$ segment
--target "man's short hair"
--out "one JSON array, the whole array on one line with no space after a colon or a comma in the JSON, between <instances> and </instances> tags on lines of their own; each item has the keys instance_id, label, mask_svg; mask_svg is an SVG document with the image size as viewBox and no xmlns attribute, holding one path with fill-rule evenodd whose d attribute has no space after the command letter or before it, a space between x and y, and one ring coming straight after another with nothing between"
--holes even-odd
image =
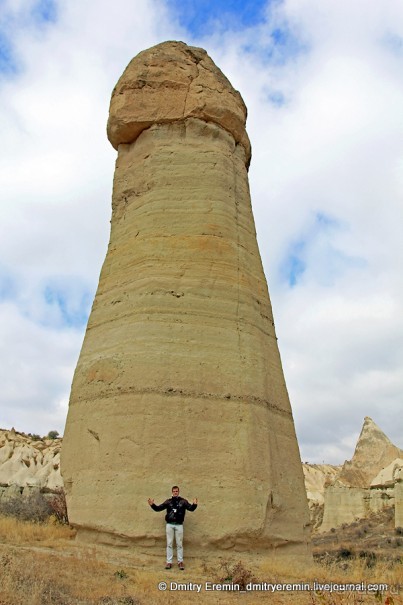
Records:
<instances>
[{"instance_id":1,"label":"man's short hair","mask_svg":"<svg viewBox=\"0 0 403 605\"><path fill-rule=\"evenodd\" d=\"M171 490L172 492L174 489L178 489L179 491L179 487L176 485L174 485Z\"/></svg>"}]
</instances>

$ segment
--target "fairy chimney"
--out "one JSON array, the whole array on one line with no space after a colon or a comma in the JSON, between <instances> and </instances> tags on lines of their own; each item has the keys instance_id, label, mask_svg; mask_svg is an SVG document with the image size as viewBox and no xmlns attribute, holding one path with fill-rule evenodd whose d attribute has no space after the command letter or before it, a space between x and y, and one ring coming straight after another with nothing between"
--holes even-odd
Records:
<instances>
[{"instance_id":1,"label":"fairy chimney","mask_svg":"<svg viewBox=\"0 0 403 605\"><path fill-rule=\"evenodd\" d=\"M250 145L245 128L246 108L242 98L204 50L178 42L165 42L140 53L130 62L112 93L107 137L118 152L113 189L110 241L73 381L62 453L62 471L67 492L69 517L82 538L131 543L141 549L161 549L164 539L164 514L156 515L146 503L149 496L160 502L170 496L172 485L179 484L183 497L200 499L197 511L186 516L186 555L206 550L252 550L305 556L309 551L309 516L298 446L276 338L270 301L257 243L248 184Z\"/></svg>"}]
</instances>

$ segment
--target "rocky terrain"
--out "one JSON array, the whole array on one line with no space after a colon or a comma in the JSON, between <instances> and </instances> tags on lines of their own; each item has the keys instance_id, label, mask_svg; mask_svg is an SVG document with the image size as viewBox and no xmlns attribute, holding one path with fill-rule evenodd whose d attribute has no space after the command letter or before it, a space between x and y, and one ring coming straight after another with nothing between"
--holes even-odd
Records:
<instances>
[{"instance_id":1,"label":"rocky terrain","mask_svg":"<svg viewBox=\"0 0 403 605\"><path fill-rule=\"evenodd\" d=\"M403 527L403 451L392 443L371 418L366 417L352 459L339 466L303 464L304 475L312 522L315 531L325 532L362 519L368 518L377 513L389 509L393 512L394 528Z\"/></svg>"},{"instance_id":2,"label":"rocky terrain","mask_svg":"<svg viewBox=\"0 0 403 605\"><path fill-rule=\"evenodd\" d=\"M366 565L373 565L377 559L386 559L390 561L402 561L403 530L395 527L395 515L393 507L387 507L376 513L370 513L368 517L358 519L351 523L346 523L329 531L317 532L313 535L313 549L314 557L320 560L337 560L346 564L356 557L366 560Z\"/></svg>"},{"instance_id":3,"label":"rocky terrain","mask_svg":"<svg viewBox=\"0 0 403 605\"><path fill-rule=\"evenodd\" d=\"M60 473L60 461L61 439L39 438L12 430L0 429L0 498L13 497L22 493L24 489L28 492L34 488L46 491L54 491L64 486Z\"/></svg>"}]
</instances>

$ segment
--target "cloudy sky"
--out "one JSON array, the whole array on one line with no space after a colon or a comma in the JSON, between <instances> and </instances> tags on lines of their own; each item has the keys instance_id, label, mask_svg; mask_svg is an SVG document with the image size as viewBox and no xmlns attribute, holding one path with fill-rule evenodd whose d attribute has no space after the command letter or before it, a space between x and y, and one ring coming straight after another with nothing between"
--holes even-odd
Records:
<instances>
[{"instance_id":1,"label":"cloudy sky","mask_svg":"<svg viewBox=\"0 0 403 605\"><path fill-rule=\"evenodd\" d=\"M215 0L0 0L0 427L44 434L53 429L63 432L71 382L108 241L112 182L116 153L107 141L105 130L111 90L130 59L140 51L162 41L176 39L205 48L243 96L249 111L247 126L253 149L250 183L259 244L273 304L277 333L303 461L340 463L351 456L365 415L370 415L395 443L403 447L402 413L403 383L403 285L402 281L403 173L403 2L394 0Z\"/></svg>"}]
</instances>

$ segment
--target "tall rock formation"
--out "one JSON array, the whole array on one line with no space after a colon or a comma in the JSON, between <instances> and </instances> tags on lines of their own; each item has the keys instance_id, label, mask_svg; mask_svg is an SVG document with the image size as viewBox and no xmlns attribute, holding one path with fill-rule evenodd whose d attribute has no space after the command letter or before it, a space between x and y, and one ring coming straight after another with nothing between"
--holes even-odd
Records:
<instances>
[{"instance_id":1,"label":"tall rock formation","mask_svg":"<svg viewBox=\"0 0 403 605\"><path fill-rule=\"evenodd\" d=\"M340 473L337 478L339 483L351 486L362 487L368 487L377 474L397 458L403 457L403 451L392 443L385 434L370 417L365 417L363 425L355 450L353 457L350 461L345 461Z\"/></svg>"},{"instance_id":2,"label":"tall rock formation","mask_svg":"<svg viewBox=\"0 0 403 605\"><path fill-rule=\"evenodd\" d=\"M62 453L62 472L67 492L69 517L83 536L131 540L139 547L161 546L165 539L163 515L156 516L147 503L147 496L161 501L170 496L171 486L178 483L185 498L199 497L199 508L186 521L187 555L205 549L241 549L303 555L309 552L309 516L296 435L278 349L269 297L257 244L249 192L247 170L250 159L250 143L245 129L246 109L241 97L203 49L167 41L141 53L130 62L113 91L108 126L109 140L118 151L113 192L110 241L73 382Z\"/></svg>"}]
</instances>

